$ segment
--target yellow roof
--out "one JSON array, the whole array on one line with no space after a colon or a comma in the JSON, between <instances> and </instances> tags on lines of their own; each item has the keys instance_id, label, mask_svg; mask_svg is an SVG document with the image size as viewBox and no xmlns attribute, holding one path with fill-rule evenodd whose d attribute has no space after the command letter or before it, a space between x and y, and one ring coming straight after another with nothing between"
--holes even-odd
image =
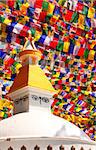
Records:
<instances>
[{"instance_id":1,"label":"yellow roof","mask_svg":"<svg viewBox=\"0 0 96 150\"><path fill-rule=\"evenodd\" d=\"M56 92L52 85L46 76L44 72L39 66L35 65L26 65L21 68L19 73L16 77L12 86L10 89L9 93L11 93L26 86L28 86L38 88L52 92Z\"/></svg>"},{"instance_id":2,"label":"yellow roof","mask_svg":"<svg viewBox=\"0 0 96 150\"><path fill-rule=\"evenodd\" d=\"M38 66L34 65L30 65L29 70L29 76L28 85L32 87L37 87L41 89L48 90L49 91L56 92L54 89L52 85L46 76L43 70Z\"/></svg>"}]
</instances>

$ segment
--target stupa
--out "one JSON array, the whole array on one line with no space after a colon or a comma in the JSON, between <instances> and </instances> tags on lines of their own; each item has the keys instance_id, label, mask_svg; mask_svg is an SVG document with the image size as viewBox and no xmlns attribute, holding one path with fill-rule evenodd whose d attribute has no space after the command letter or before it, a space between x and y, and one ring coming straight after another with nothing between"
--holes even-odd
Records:
<instances>
[{"instance_id":1,"label":"stupa","mask_svg":"<svg viewBox=\"0 0 96 150\"><path fill-rule=\"evenodd\" d=\"M39 61L37 61L40 57L40 53L38 50L34 49L30 43L19 55L22 62L22 67L19 73L16 77L14 82L8 94L14 102L14 115L11 117L1 121L0 124L0 150L37 150L41 149L42 150L49 149L51 150L52 148L55 150L61 149L64 150L63 146L59 146L64 144L65 149L69 150L70 149L72 145L78 150L83 146L83 148L88 150L89 149L95 150L96 148L95 142L91 141L89 137L82 131L76 126L69 122L57 116L54 116L51 112L50 106L51 106L52 97L56 92L47 78L43 71L39 66L37 62Z\"/></svg>"}]
</instances>

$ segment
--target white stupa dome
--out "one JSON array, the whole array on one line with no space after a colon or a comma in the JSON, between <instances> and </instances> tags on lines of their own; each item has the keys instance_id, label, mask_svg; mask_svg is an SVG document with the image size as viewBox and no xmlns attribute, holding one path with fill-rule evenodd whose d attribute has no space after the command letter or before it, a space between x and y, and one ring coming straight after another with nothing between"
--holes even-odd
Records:
<instances>
[{"instance_id":1,"label":"white stupa dome","mask_svg":"<svg viewBox=\"0 0 96 150\"><path fill-rule=\"evenodd\" d=\"M0 137L1 139L14 138L27 138L38 137L36 138L44 137L67 138L75 140L76 139L84 141L91 141L87 135L76 126L73 124L63 119L53 115L48 110L44 110L39 108L38 109L37 111L35 108L34 106L31 111L31 112L22 113L15 115L12 117L7 119L0 122Z\"/></svg>"}]
</instances>

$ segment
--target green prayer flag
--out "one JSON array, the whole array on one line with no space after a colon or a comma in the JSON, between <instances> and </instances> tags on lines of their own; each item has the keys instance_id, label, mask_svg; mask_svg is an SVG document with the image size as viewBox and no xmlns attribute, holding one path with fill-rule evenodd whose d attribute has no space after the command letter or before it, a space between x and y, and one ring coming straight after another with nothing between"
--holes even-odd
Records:
<instances>
[{"instance_id":1,"label":"green prayer flag","mask_svg":"<svg viewBox=\"0 0 96 150\"><path fill-rule=\"evenodd\" d=\"M82 14L87 15L88 13L88 8L89 7L85 6L83 8Z\"/></svg>"},{"instance_id":2,"label":"green prayer flag","mask_svg":"<svg viewBox=\"0 0 96 150\"><path fill-rule=\"evenodd\" d=\"M45 18L46 23L49 23L50 19L49 15L48 17L47 15Z\"/></svg>"},{"instance_id":3,"label":"green prayer flag","mask_svg":"<svg viewBox=\"0 0 96 150\"><path fill-rule=\"evenodd\" d=\"M48 9L49 3L47 1L43 1L42 5L42 9L47 11Z\"/></svg>"},{"instance_id":4,"label":"green prayer flag","mask_svg":"<svg viewBox=\"0 0 96 150\"><path fill-rule=\"evenodd\" d=\"M8 118L8 114L5 113L4 115L4 119Z\"/></svg>"},{"instance_id":5,"label":"green prayer flag","mask_svg":"<svg viewBox=\"0 0 96 150\"><path fill-rule=\"evenodd\" d=\"M66 1L67 0L59 0L58 3L59 5L63 6Z\"/></svg>"},{"instance_id":6,"label":"green prayer flag","mask_svg":"<svg viewBox=\"0 0 96 150\"><path fill-rule=\"evenodd\" d=\"M35 34L36 30L33 28L29 29L31 30L31 33L34 38Z\"/></svg>"},{"instance_id":7,"label":"green prayer flag","mask_svg":"<svg viewBox=\"0 0 96 150\"><path fill-rule=\"evenodd\" d=\"M78 12L74 12L72 16L72 18L70 22L73 23L71 22L77 23L78 21L78 16L79 18Z\"/></svg>"},{"instance_id":8,"label":"green prayer flag","mask_svg":"<svg viewBox=\"0 0 96 150\"><path fill-rule=\"evenodd\" d=\"M58 26L58 30L61 31L62 31L62 27L60 26Z\"/></svg>"},{"instance_id":9,"label":"green prayer flag","mask_svg":"<svg viewBox=\"0 0 96 150\"><path fill-rule=\"evenodd\" d=\"M84 28L84 30L88 32L89 31L89 27L85 25Z\"/></svg>"},{"instance_id":10,"label":"green prayer flag","mask_svg":"<svg viewBox=\"0 0 96 150\"><path fill-rule=\"evenodd\" d=\"M0 16L0 23L3 23L5 19L4 17Z\"/></svg>"},{"instance_id":11,"label":"green prayer flag","mask_svg":"<svg viewBox=\"0 0 96 150\"><path fill-rule=\"evenodd\" d=\"M61 39L58 43L57 48L56 46L56 50L60 51L64 51L63 50L64 43Z\"/></svg>"},{"instance_id":12,"label":"green prayer flag","mask_svg":"<svg viewBox=\"0 0 96 150\"><path fill-rule=\"evenodd\" d=\"M56 104L57 107L60 103L59 100Z\"/></svg>"},{"instance_id":13,"label":"green prayer flag","mask_svg":"<svg viewBox=\"0 0 96 150\"><path fill-rule=\"evenodd\" d=\"M84 58L87 59L88 58L89 50L87 48L84 53Z\"/></svg>"}]
</instances>

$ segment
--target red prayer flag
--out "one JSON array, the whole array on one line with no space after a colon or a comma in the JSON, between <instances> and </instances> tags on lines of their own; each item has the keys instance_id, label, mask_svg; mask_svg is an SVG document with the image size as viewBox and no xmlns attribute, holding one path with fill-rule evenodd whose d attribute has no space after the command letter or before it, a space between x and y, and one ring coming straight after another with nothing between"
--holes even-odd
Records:
<instances>
[{"instance_id":1,"label":"red prayer flag","mask_svg":"<svg viewBox=\"0 0 96 150\"><path fill-rule=\"evenodd\" d=\"M34 7L37 8L42 8L42 6L43 0L36 0Z\"/></svg>"},{"instance_id":2,"label":"red prayer flag","mask_svg":"<svg viewBox=\"0 0 96 150\"><path fill-rule=\"evenodd\" d=\"M79 50L77 55L79 56L83 56L84 54L84 50L85 50L82 46Z\"/></svg>"},{"instance_id":3,"label":"red prayer flag","mask_svg":"<svg viewBox=\"0 0 96 150\"><path fill-rule=\"evenodd\" d=\"M14 8L15 0L7 0L7 4L10 8Z\"/></svg>"},{"instance_id":4,"label":"red prayer flag","mask_svg":"<svg viewBox=\"0 0 96 150\"><path fill-rule=\"evenodd\" d=\"M40 14L39 19L39 21L44 22L45 20L45 16L46 18L47 12L46 11L42 11Z\"/></svg>"},{"instance_id":5,"label":"red prayer flag","mask_svg":"<svg viewBox=\"0 0 96 150\"><path fill-rule=\"evenodd\" d=\"M58 43L58 39L56 38L54 38L53 41L50 42L50 47L54 49L55 49Z\"/></svg>"},{"instance_id":6,"label":"red prayer flag","mask_svg":"<svg viewBox=\"0 0 96 150\"><path fill-rule=\"evenodd\" d=\"M65 16L65 20L69 22L71 21L73 13L71 10L67 10L67 12Z\"/></svg>"},{"instance_id":7,"label":"red prayer flag","mask_svg":"<svg viewBox=\"0 0 96 150\"><path fill-rule=\"evenodd\" d=\"M76 9L78 11L82 11L84 7L84 5L83 4L78 2Z\"/></svg>"}]
</instances>

